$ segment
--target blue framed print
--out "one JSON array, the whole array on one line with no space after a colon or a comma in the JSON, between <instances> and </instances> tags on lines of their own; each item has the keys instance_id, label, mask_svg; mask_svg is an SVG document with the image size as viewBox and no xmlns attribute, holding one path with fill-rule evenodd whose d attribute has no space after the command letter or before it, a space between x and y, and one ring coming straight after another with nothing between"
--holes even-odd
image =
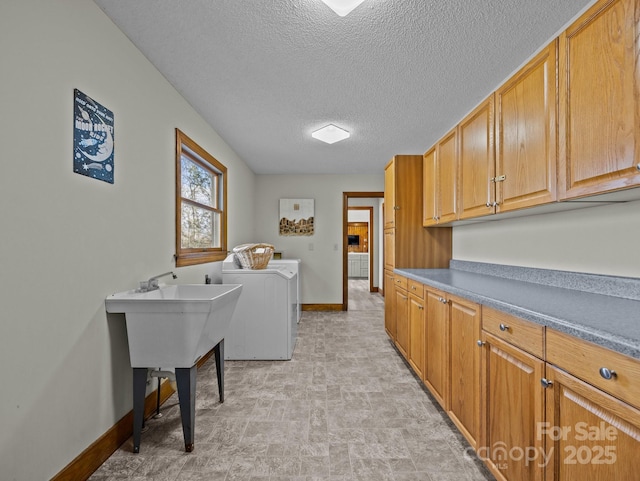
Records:
<instances>
[{"instance_id":1,"label":"blue framed print","mask_svg":"<svg viewBox=\"0 0 640 481\"><path fill-rule=\"evenodd\" d=\"M75 88L74 91L74 137L73 172L113 184L114 180L114 119L113 112Z\"/></svg>"}]
</instances>

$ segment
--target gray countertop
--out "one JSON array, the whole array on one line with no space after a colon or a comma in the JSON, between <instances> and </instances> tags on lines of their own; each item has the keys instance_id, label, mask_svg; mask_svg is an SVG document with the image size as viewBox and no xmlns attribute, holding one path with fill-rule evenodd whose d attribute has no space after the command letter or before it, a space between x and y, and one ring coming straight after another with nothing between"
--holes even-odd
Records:
<instances>
[{"instance_id":1,"label":"gray countertop","mask_svg":"<svg viewBox=\"0 0 640 481\"><path fill-rule=\"evenodd\" d=\"M640 301L636 300L541 284L455 269L395 269L396 273L424 284L519 317L575 336L621 353L640 359Z\"/></svg>"}]
</instances>

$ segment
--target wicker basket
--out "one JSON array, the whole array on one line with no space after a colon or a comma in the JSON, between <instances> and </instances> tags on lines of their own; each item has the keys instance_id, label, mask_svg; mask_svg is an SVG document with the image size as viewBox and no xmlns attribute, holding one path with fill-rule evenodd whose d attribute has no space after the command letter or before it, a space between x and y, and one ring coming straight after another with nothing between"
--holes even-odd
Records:
<instances>
[{"instance_id":1,"label":"wicker basket","mask_svg":"<svg viewBox=\"0 0 640 481\"><path fill-rule=\"evenodd\" d=\"M245 244L234 247L233 252L237 261L242 268L256 270L266 268L268 263L270 260L274 251L274 246L269 244L259 243L253 244Z\"/></svg>"}]
</instances>

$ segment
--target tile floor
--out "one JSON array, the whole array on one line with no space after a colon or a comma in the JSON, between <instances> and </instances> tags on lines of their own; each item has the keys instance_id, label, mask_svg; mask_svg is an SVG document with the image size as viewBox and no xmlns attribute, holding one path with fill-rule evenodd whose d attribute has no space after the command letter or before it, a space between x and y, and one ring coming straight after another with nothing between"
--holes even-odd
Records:
<instances>
[{"instance_id":1,"label":"tile floor","mask_svg":"<svg viewBox=\"0 0 640 481\"><path fill-rule=\"evenodd\" d=\"M465 453L468 445L410 370L390 342L383 328L383 312L381 308L340 312L305 312L299 326L299 335L293 359L289 361L226 361L225 366L225 403L218 403L214 357L199 370L197 384L195 446L193 453L185 453L176 394L162 408L164 417L147 421L148 430L142 435L141 452L133 455L130 439L91 476L90 481L202 481L471 481L494 479L480 463Z\"/></svg>"}]
</instances>

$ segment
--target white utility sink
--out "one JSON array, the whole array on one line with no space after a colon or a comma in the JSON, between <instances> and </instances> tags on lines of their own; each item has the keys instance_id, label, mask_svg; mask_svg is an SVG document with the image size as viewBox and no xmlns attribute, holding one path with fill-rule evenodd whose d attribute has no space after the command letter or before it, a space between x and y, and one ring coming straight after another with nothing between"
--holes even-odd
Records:
<instances>
[{"instance_id":1,"label":"white utility sink","mask_svg":"<svg viewBox=\"0 0 640 481\"><path fill-rule=\"evenodd\" d=\"M153 290L142 292L132 290L111 295L105 299L106 312L111 313L125 313L131 364L133 371L133 433L134 453L139 453L144 414L147 374L149 368L174 368L178 392L186 452L190 452L194 449L196 373L198 360L213 349L215 356L220 402L224 402L224 338L228 330L242 288L240 284L197 284L162 286Z\"/></svg>"},{"instance_id":2,"label":"white utility sink","mask_svg":"<svg viewBox=\"0 0 640 481\"><path fill-rule=\"evenodd\" d=\"M225 337L234 310L242 289L242 284L184 284L163 286L151 291L139 292L133 290L112 294L105 299L106 312L111 313L124 313L129 345L131 366L149 368L190 368Z\"/></svg>"}]
</instances>

